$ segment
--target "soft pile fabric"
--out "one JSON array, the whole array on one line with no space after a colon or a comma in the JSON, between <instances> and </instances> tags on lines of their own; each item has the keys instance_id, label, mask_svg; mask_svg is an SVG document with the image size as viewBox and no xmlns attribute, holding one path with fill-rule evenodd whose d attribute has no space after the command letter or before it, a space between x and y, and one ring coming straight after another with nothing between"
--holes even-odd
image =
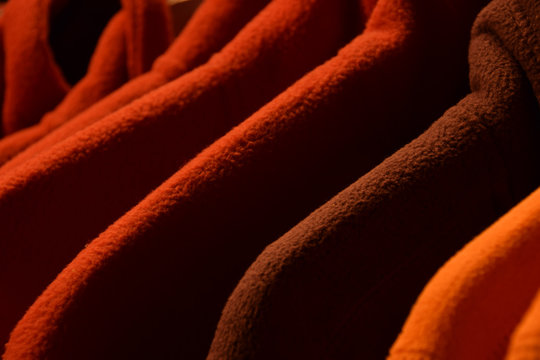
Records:
<instances>
[{"instance_id":1,"label":"soft pile fabric","mask_svg":"<svg viewBox=\"0 0 540 360\"><path fill-rule=\"evenodd\" d=\"M538 253L538 219L540 194L538 190L468 245L442 267L421 294L391 351L389 359L482 359L503 358L507 348L510 335L540 285ZM523 88L530 88L540 102L540 69L537 64L540 57L540 4L533 0L516 0L508 1L496 0L488 8L477 24L477 29L486 39L483 44L473 43L472 47L483 45L486 51L494 49L506 50L507 61L514 63L514 72L494 72L490 76L499 78L497 85L485 90L487 94L510 92L519 85ZM540 118L537 103L528 112L537 125ZM482 77L472 72L473 81L485 82L488 72ZM504 106L511 104L511 99L500 98L496 103ZM512 124L518 122L519 117L515 115L507 120ZM492 105L492 113L501 114L499 108ZM475 206L470 211L479 211L481 207ZM507 126L504 131L511 132L512 126ZM531 129L535 136L539 129ZM536 357L522 357L530 360ZM489 58L487 53L482 60ZM501 176L491 174L492 178ZM521 95L515 92L514 97Z\"/></svg>"},{"instance_id":2,"label":"soft pile fabric","mask_svg":"<svg viewBox=\"0 0 540 360\"><path fill-rule=\"evenodd\" d=\"M536 296L530 307L512 335L506 358L508 360L535 360L540 359L540 291ZM531 236L534 232L534 238L537 242L539 236L538 217L538 196L536 193L535 198L536 209L534 210L536 217L531 219L530 223L526 225L531 229ZM531 278L531 273L526 275ZM540 279L537 275L536 280Z\"/></svg>"},{"instance_id":3,"label":"soft pile fabric","mask_svg":"<svg viewBox=\"0 0 540 360\"><path fill-rule=\"evenodd\" d=\"M2 123L5 134L9 134L38 122L45 113L55 108L69 92L68 97L56 111L58 117L71 117L117 88L127 80L148 70L154 59L166 49L170 41L171 26L165 0L123 0L121 6L118 1L103 1L12 0L6 5L3 17L3 46L5 61L2 71L5 78ZM3 162L8 154L2 153ZM103 35L99 36L104 26Z\"/></svg>"},{"instance_id":4,"label":"soft pile fabric","mask_svg":"<svg viewBox=\"0 0 540 360\"><path fill-rule=\"evenodd\" d=\"M0 4L0 109L3 108L4 97L5 87L5 75L3 70L5 65L4 42L3 38L4 28L4 23L3 12L4 4ZM0 142L4 132L3 130L3 126L0 126ZM2 124L2 111L0 111L0 124Z\"/></svg>"},{"instance_id":5,"label":"soft pile fabric","mask_svg":"<svg viewBox=\"0 0 540 360\"><path fill-rule=\"evenodd\" d=\"M495 0L478 16L473 32L469 56L471 93L448 111L423 134L387 159L308 217L263 251L242 278L224 308L208 359L380 359L385 357L420 290L439 266L458 249L540 184L540 171L537 165L540 158L539 105L540 90L538 60L538 2L531 0ZM514 309L528 303L537 288L538 260L538 239L526 231L524 241L502 234L499 228L484 235L443 269L414 310L401 338L394 346L390 359L410 360L417 359L495 359L504 357L505 341L523 309ZM509 229L521 229L514 219L508 219ZM253 234L249 241L261 240L261 234ZM528 212L526 222L539 214ZM520 279L528 272L530 280Z\"/></svg>"},{"instance_id":6,"label":"soft pile fabric","mask_svg":"<svg viewBox=\"0 0 540 360\"><path fill-rule=\"evenodd\" d=\"M540 263L537 258L540 251L540 189L536 191L467 245L441 268L423 291L413 308L402 331L391 352L391 359L402 359L419 358L426 359L503 359L506 352L510 336L531 302L540 286ZM515 345L513 350L517 353L526 350L524 345L534 343L535 339L522 337L530 331L522 329L515 339ZM525 328L531 325L526 323Z\"/></svg>"},{"instance_id":7,"label":"soft pile fabric","mask_svg":"<svg viewBox=\"0 0 540 360\"><path fill-rule=\"evenodd\" d=\"M98 237L90 242L47 288L16 327L7 346L5 359L32 358L65 359L147 357L205 357L222 307L246 267L265 246L342 188L414 137L466 91L466 52L471 21L485 2L455 1L432 5L423 1L388 0L366 1L358 9L349 9L350 1L320 0L274 0L209 62L82 131L4 176L0 204L3 258L17 261L0 261L2 274L18 274L0 279L2 288L11 289L0 309L32 298L87 240L151 188L173 168L182 168ZM361 32L334 57L312 71L182 167L196 151L248 115L303 72L335 53L341 44ZM84 204L85 217L75 213ZM55 216L39 217L42 212L54 212ZM18 234L16 245L9 234Z\"/></svg>"},{"instance_id":8,"label":"soft pile fabric","mask_svg":"<svg viewBox=\"0 0 540 360\"><path fill-rule=\"evenodd\" d=\"M0 231L0 247L10 249L10 254L6 253L6 271L0 275L0 284L5 280L6 290L14 296L2 296L0 303L6 306L1 310L0 339L5 342L10 330L33 300L69 261L84 245L130 207L125 198L115 204L111 200L112 193L107 190L107 180L94 187L94 192L98 192L100 205L93 207L83 207L76 211L72 204L61 203L69 199L71 190L84 194L88 191L80 192L78 186L91 185L97 179L102 178L102 172L97 168L90 178L81 177L82 173L73 173L66 177L65 168L58 167L59 163L54 164L45 162L43 157L37 157L34 163L42 172L38 176L32 169L32 163L26 164L17 172L6 171L7 175L14 175L4 177L0 186L5 196L0 201L4 206L4 211L11 214L10 219L4 218L7 227ZM222 11L223 0L209 1L206 9L203 4L200 11L212 15L217 22L207 25L208 17L195 19L192 23L176 41L177 51L161 58L156 65L172 72L175 67L180 69L187 64L194 66L209 51L221 43L210 36L215 31L223 27L226 34L231 34L246 17L247 13L242 13L231 22L230 11ZM131 82L81 115L85 119L89 118L84 115L97 107L99 112L118 105L131 94L139 92L140 88L130 86ZM52 169L56 175L50 180L54 181L65 176L68 186L55 183L67 190L63 195L49 192L42 192L26 181L31 178L42 182L44 173L51 175ZM25 188L30 191L27 206L31 212L20 218L12 206L19 202L15 198L26 192ZM27 241L32 242L38 249L44 246L51 250L37 253L31 250L25 255L15 255L28 245ZM127 181L137 182L137 178L126 174L116 179L116 185L120 188L124 188ZM50 199L42 202L31 194L35 189ZM72 161L78 160L82 153L78 149L68 154ZM139 186L128 190L128 196L141 191ZM141 197L152 188L152 184L142 183L147 186L139 196ZM139 114L140 105L137 109L127 109L127 114ZM51 222L42 215L48 213L58 220ZM224 8L232 11L242 3L238 0L235 5ZM177 63L173 57L179 54L186 53ZM139 79L152 79L152 74L139 77ZM169 106L175 106L174 99L170 95ZM152 118L158 111L147 113L147 118ZM25 234L19 232L17 228L31 230ZM100 135L90 135L95 137L96 145L100 140ZM188 51L183 47L190 44L194 46ZM116 118L122 119L126 112L118 114ZM111 119L105 118L104 125L110 124ZM135 204L138 198L126 198ZM103 130L109 135L115 135L108 129ZM160 80L160 72L153 75ZM161 143L156 139L152 147ZM154 161L149 153L147 161ZM158 98L167 91L156 94ZM122 166L132 166L131 161ZM226 41L228 37L224 36L220 41ZM88 116L95 117L95 111ZM131 154L131 148L124 149ZM72 199L80 205L79 199ZM22 210L24 206L14 205ZM12 276L16 271L18 279ZM140 171L140 167L135 167L135 171ZM148 106L144 101L142 107ZM253 5L250 10L257 9ZM18 285L11 287L9 283ZM200 51L196 51L199 44ZM176 120L170 117L170 121Z\"/></svg>"},{"instance_id":9,"label":"soft pile fabric","mask_svg":"<svg viewBox=\"0 0 540 360\"><path fill-rule=\"evenodd\" d=\"M14 168L48 148L71 135L156 88L178 77L184 73L207 61L212 54L221 49L269 0L206 0L197 10L189 22L165 54L159 58L153 66L152 71L131 81L120 89L72 119L71 114L53 113L46 117L38 124L0 141L0 164L4 164L8 160L35 142L35 144L0 168L0 175ZM149 40L154 41L150 35Z\"/></svg>"},{"instance_id":10,"label":"soft pile fabric","mask_svg":"<svg viewBox=\"0 0 540 360\"><path fill-rule=\"evenodd\" d=\"M8 327L59 272L85 245L198 152L273 97L306 72L333 54L354 34L361 23L358 16L352 16L347 1L333 2L325 0L295 2L275 0L257 16L221 51L206 64L146 95L69 137L8 172L1 178L0 191L0 247L4 249L0 269L0 288L9 289L9 295L0 298L0 313L11 321L3 322ZM184 64L173 63L170 68ZM39 190L52 185L47 191Z\"/></svg>"}]
</instances>

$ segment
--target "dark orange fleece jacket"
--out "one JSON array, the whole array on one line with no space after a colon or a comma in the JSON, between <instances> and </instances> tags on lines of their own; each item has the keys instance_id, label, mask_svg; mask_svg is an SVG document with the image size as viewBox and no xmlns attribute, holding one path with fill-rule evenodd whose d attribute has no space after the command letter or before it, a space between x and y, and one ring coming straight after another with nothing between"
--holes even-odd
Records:
<instances>
[{"instance_id":1,"label":"dark orange fleece jacket","mask_svg":"<svg viewBox=\"0 0 540 360\"><path fill-rule=\"evenodd\" d=\"M274 0L208 63L144 97L54 147L2 179L0 204L3 258L17 258L17 262L1 262L1 275L21 269L15 276L0 278L0 287L10 289L5 305L29 300L91 238L175 168L182 168L83 249L29 310L12 335L5 359L26 358L205 357L223 303L249 262L267 244L336 192L421 131L444 109L465 93L467 38L472 20L484 2L454 1L434 4L413 0L364 1L359 9L351 9L351 1L319 0ZM336 55L309 73L186 164L182 164L213 139L242 120L299 75L336 52L341 43L360 33ZM55 212L55 216L39 217L43 212ZM9 234L17 234L19 241L12 241Z\"/></svg>"},{"instance_id":2,"label":"dark orange fleece jacket","mask_svg":"<svg viewBox=\"0 0 540 360\"><path fill-rule=\"evenodd\" d=\"M17 133L0 141L0 166L12 158L35 142L35 144L0 168L0 174L10 170L55 144L127 104L146 93L176 78L186 72L205 62L215 52L221 49L238 31L250 19L270 0L206 0L197 10L189 22L165 54L159 58L153 66L152 71L131 81L120 89L80 114L73 118L73 112L66 113L59 110L48 115L38 124ZM151 28L148 37L153 41Z\"/></svg>"},{"instance_id":3,"label":"dark orange fleece jacket","mask_svg":"<svg viewBox=\"0 0 540 360\"><path fill-rule=\"evenodd\" d=\"M2 124L6 135L39 122L44 113L53 110L69 92L69 95L55 112L59 117L71 117L114 90L129 79L139 75L148 70L154 59L164 51L170 43L171 27L168 10L164 0L136 0L108 1L11 0L6 6L3 17L3 45L5 64L1 70L5 76Z\"/></svg>"},{"instance_id":4,"label":"dark orange fleece jacket","mask_svg":"<svg viewBox=\"0 0 540 360\"><path fill-rule=\"evenodd\" d=\"M417 295L435 270L460 247L540 184L539 79L538 2L534 0L496 0L481 12L474 27L469 54L471 94L450 109L424 133L355 182L264 250L246 272L224 307L208 359L383 359L397 335ZM390 356L391 360L502 359L510 331L538 287L538 240L524 226L538 214L530 212L515 228L524 230L523 239L497 228L490 230L443 269L421 297ZM507 227L515 222L516 216L506 221ZM262 238L258 233L251 240Z\"/></svg>"}]
</instances>

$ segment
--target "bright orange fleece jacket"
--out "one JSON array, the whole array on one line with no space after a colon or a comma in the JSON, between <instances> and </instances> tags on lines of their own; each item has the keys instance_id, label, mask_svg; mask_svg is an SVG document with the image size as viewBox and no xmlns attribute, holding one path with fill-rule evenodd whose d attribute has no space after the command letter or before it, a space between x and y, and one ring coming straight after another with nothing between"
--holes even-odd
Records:
<instances>
[{"instance_id":1,"label":"bright orange fleece jacket","mask_svg":"<svg viewBox=\"0 0 540 360\"><path fill-rule=\"evenodd\" d=\"M39 298L13 332L4 358L55 358L204 357L225 300L246 267L262 248L324 201L424 129L434 118L466 92L466 54L470 25L484 1L454 1L434 4L418 0L363 1L361 9L352 9L348 0L274 0L219 53L204 65L144 97L54 147L3 178L0 199L1 260L17 257L17 262L0 262L0 274L17 274L0 278L0 288L8 290L1 309L32 298L83 245L87 245ZM302 72L336 53L340 45L359 34L336 54L263 107L257 108ZM164 176L181 167L177 172L96 239L90 238L161 182ZM257 109L255 113L185 165L196 152Z\"/></svg>"},{"instance_id":2,"label":"bright orange fleece jacket","mask_svg":"<svg viewBox=\"0 0 540 360\"><path fill-rule=\"evenodd\" d=\"M117 91L106 97L77 116L73 118L74 113L64 111L60 109L44 117L40 123L16 133L0 141L0 166L35 142L35 144L0 168L0 174L10 170L60 141L127 104L146 93L168 82L199 65L203 63L215 52L222 48L238 31L250 19L270 0L206 0L199 7L186 26L165 54L156 61L150 72L131 81ZM152 28L139 26L138 29L148 29L148 42L156 41L152 36ZM73 105L66 104L67 109ZM139 0L144 4L145 0ZM66 126L60 126L67 122ZM58 131L52 131L59 127Z\"/></svg>"},{"instance_id":3,"label":"bright orange fleece jacket","mask_svg":"<svg viewBox=\"0 0 540 360\"><path fill-rule=\"evenodd\" d=\"M390 359L472 359L504 359L510 337L540 287L540 189L538 189L462 249L439 270L420 295L391 351ZM538 317L534 323L529 318L515 336L510 350L515 353L511 359L523 359L518 354L524 355L527 347L534 351L530 344L536 344L536 357L524 357L528 359L538 359L540 355L538 338L527 337L538 325ZM530 316L537 316L534 310Z\"/></svg>"},{"instance_id":4,"label":"bright orange fleece jacket","mask_svg":"<svg viewBox=\"0 0 540 360\"><path fill-rule=\"evenodd\" d=\"M536 295L532 303L512 335L505 360L540 360L540 290ZM528 220L531 220L529 224L531 240L537 242L540 237L540 228L538 219L540 215L540 194L535 195L536 208L530 213L534 213L535 217ZM537 247L533 250L537 256L538 252ZM534 270L538 275L538 265ZM540 280L540 276L536 276L537 280ZM530 277L531 274L526 274Z\"/></svg>"},{"instance_id":5,"label":"bright orange fleece jacket","mask_svg":"<svg viewBox=\"0 0 540 360\"><path fill-rule=\"evenodd\" d=\"M68 95L60 107L56 109L53 116L69 118L111 92L128 80L148 70L155 58L168 48L171 38L171 26L167 6L164 0L125 0L121 2L108 0L94 1L73 0L69 2L56 0L12 0L6 5L3 16L3 45L5 65L1 70L5 78L2 122L4 133L8 134L37 123L45 113L53 109ZM1 153L0 158L12 155Z\"/></svg>"}]
</instances>

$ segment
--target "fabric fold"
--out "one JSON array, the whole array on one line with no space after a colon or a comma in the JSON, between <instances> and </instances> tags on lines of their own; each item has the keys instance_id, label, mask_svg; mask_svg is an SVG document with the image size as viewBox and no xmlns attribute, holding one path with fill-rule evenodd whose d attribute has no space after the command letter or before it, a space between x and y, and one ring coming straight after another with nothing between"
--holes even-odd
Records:
<instances>
[{"instance_id":1,"label":"fabric fold","mask_svg":"<svg viewBox=\"0 0 540 360\"><path fill-rule=\"evenodd\" d=\"M71 172L80 179L99 172L96 182L85 188L85 200L66 193L61 181L49 169L34 177L14 172L9 181L12 190L4 192L5 205L17 198L17 210L27 201L47 203L33 188L43 187L63 193L63 220L79 228L78 219L71 214L79 201L87 206L97 199L113 194L115 203L107 203L107 210L119 203L124 189L142 183L146 175L161 172L169 156L175 156L176 173L132 209L86 246L36 301L13 332L4 358L105 358L138 356L147 357L205 357L221 308L240 275L262 248L324 201L423 130L434 118L466 92L466 47L471 22L483 3L466 1L432 5L422 1L384 0L351 10L349 1L309 0L294 2L280 0L272 1L230 44L203 66L177 80L178 84L197 79L194 98L204 95L206 81L220 85L213 102L192 101L184 89L175 91L176 81L148 95L147 99L161 99L171 92L170 120L157 127L156 105L144 102L144 97L132 104L138 116L123 114L124 125L112 115L51 150L49 156L86 149L74 162L69 156L38 159L51 168L62 162L62 177ZM236 96L251 105L257 97L247 72L237 72L240 67L262 70L267 87L276 77L292 79L327 58L331 59L314 69L184 165L193 152L181 152L167 143L169 136L184 147L198 142L199 149L257 109L234 107ZM39 224L41 244L49 233L61 238L69 234L49 224ZM143 144L152 162L129 155L126 144ZM226 84L203 71L224 71ZM285 67L283 62L308 58L302 66ZM118 174L131 181L112 186ZM51 261L43 251L40 269ZM33 236L25 237L24 245L34 247ZM362 32L330 58L345 41ZM142 120L141 111L148 108L148 118ZM4 284L12 289L14 281L8 278ZM364 28L361 20L371 13ZM266 61L250 63L260 56ZM232 64L223 59L234 55ZM89 139L101 139L93 146ZM115 129L110 136L104 129ZM268 47L276 41L278 49ZM100 153L92 148L108 149ZM14 233L25 230L18 226ZM13 220L21 216L11 213Z\"/></svg>"}]
</instances>

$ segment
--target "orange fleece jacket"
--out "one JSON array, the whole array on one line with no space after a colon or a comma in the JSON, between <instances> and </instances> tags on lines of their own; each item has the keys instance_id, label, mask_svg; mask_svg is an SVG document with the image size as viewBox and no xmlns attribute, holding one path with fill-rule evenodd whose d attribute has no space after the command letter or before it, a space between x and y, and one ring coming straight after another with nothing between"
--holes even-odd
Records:
<instances>
[{"instance_id":1,"label":"orange fleece jacket","mask_svg":"<svg viewBox=\"0 0 540 360\"><path fill-rule=\"evenodd\" d=\"M13 289L11 299L31 298L27 287L38 288L102 225L76 215L77 209L104 223L117 214L160 180L171 169L179 166L204 144L238 122L271 95L268 88L283 88L284 83L336 51L339 44L360 31L364 17L370 16L364 31L330 60L320 65L201 153L93 241L68 265L28 312L13 333L5 355L6 359L51 357L56 358L162 357L175 356L204 357L222 306L245 267L264 246L339 189L363 173L429 124L434 117L466 91L466 47L470 25L483 2L451 1L442 6L414 0L380 0L375 6L370 0L351 12L349 1L321 0L274 0L228 46L205 65L133 103L128 112L118 112L64 142L2 182L5 187L0 196L1 234L17 233L22 242L2 241L2 254L18 254L16 267L28 270L26 275L1 279L1 288ZM41 219L29 204L45 206L53 201L55 215ZM30 229L19 221L23 218L35 224ZM32 250L40 248L40 258L31 257ZM39 267L39 279L32 271ZM266 86L253 90L262 81Z\"/></svg>"},{"instance_id":2,"label":"orange fleece jacket","mask_svg":"<svg viewBox=\"0 0 540 360\"><path fill-rule=\"evenodd\" d=\"M505 359L510 360L536 360L540 359L540 292L538 292L529 308L512 335L507 354ZM528 217L528 222L519 232L527 231L531 232L524 236L530 236L529 242L537 241L540 236L539 216L540 214L540 197L537 192L534 196L535 198L535 204L531 206L536 208L522 217ZM538 255L537 245L533 251L535 251L534 255ZM533 277L531 273L524 275L529 278ZM533 271L538 272L538 266L535 266ZM540 277L536 276L536 280L540 280ZM528 254L527 259L533 254ZM534 217L528 216L534 213ZM539 259L535 259L537 264ZM518 219L519 223L522 219Z\"/></svg>"},{"instance_id":3,"label":"orange fleece jacket","mask_svg":"<svg viewBox=\"0 0 540 360\"><path fill-rule=\"evenodd\" d=\"M266 249L250 267L230 297L223 311L208 359L383 359L395 339L418 293L443 261L540 184L539 79L539 44L534 20L539 14L531 5L537 1L495 0L480 14L474 27L469 56L472 93L450 109L422 135L387 159L304 220ZM511 301L528 301L536 287L521 283L518 275L538 268L537 241L523 266L535 265L522 270L500 258L515 244L520 252L521 245L508 242L505 249L499 243L490 248L476 246L470 256L453 263L430 293L428 304L424 301L420 321L405 330L408 341L398 342L391 358L400 360L483 359L502 358L504 347L494 346L490 335L505 328L500 324L512 316ZM476 271L470 271L467 262L476 262ZM498 272L487 278L488 269L496 268ZM460 324L448 332L448 323ZM466 291L475 285L473 297ZM499 350L499 357L486 356ZM499 261L508 266L497 269Z\"/></svg>"},{"instance_id":4,"label":"orange fleece jacket","mask_svg":"<svg viewBox=\"0 0 540 360\"><path fill-rule=\"evenodd\" d=\"M413 308L391 352L390 359L503 359L506 352L509 338L534 297L540 285L540 264L538 260L540 252L540 188L462 249L439 270L423 291ZM526 338L533 326L531 320L524 320L527 322L514 338L514 349L516 358L518 353L525 354L526 348L535 342L535 338Z\"/></svg>"},{"instance_id":5,"label":"orange fleece jacket","mask_svg":"<svg viewBox=\"0 0 540 360\"><path fill-rule=\"evenodd\" d=\"M120 89L80 114L74 118L69 114L55 112L46 117L38 124L0 141L0 166L35 142L35 144L0 168L0 174L4 173L23 163L37 154L127 104L146 93L170 81L186 72L207 61L211 54L219 50L237 33L239 29L270 0L206 0L197 10L186 26L165 54L159 58L153 66L152 71L131 81ZM52 131L59 127L58 131Z\"/></svg>"},{"instance_id":6,"label":"orange fleece jacket","mask_svg":"<svg viewBox=\"0 0 540 360\"><path fill-rule=\"evenodd\" d=\"M164 0L123 0L120 12L114 16L103 32L103 36L99 36L102 29L120 6L119 2L106 0L98 1L18 0L11 0L5 7L3 30L5 65L2 69L5 77L5 97L2 109L2 121L4 132L8 134L37 123L45 113L55 108L69 92L68 97L55 112L57 117L71 117L114 90L126 81L148 70L154 59L164 51L170 43L171 27L168 10ZM2 153L2 159L11 154ZM76 84L75 88L71 89L71 84Z\"/></svg>"}]
</instances>

